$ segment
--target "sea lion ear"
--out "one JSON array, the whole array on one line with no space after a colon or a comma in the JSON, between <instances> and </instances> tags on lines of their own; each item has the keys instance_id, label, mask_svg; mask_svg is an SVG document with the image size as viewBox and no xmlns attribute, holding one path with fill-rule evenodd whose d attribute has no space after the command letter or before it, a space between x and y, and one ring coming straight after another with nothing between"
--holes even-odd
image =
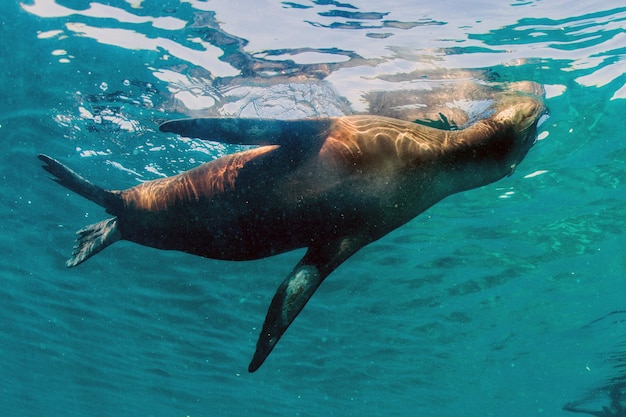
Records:
<instances>
[{"instance_id":1,"label":"sea lion ear","mask_svg":"<svg viewBox=\"0 0 626 417\"><path fill-rule=\"evenodd\" d=\"M268 145L321 147L329 132L333 121L333 118L325 118L290 120L257 119L243 118L197 118L173 120L164 123L158 128L163 132L175 133L182 136L239 145Z\"/></svg>"}]
</instances>

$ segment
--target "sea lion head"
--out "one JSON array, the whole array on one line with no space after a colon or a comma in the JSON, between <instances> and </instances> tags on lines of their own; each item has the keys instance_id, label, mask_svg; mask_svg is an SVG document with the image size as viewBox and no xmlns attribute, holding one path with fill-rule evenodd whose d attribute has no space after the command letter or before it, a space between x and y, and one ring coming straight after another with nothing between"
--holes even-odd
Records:
<instances>
[{"instance_id":1,"label":"sea lion head","mask_svg":"<svg viewBox=\"0 0 626 417\"><path fill-rule=\"evenodd\" d=\"M506 154L506 163L509 168L508 175L512 174L517 166L524 158L532 146L536 143L537 137L537 127L543 115L547 113L547 109L540 97L533 95L522 95L516 94L504 97L498 102L494 116L490 119L497 124L504 126L502 130L509 138L507 142L509 148Z\"/></svg>"}]
</instances>

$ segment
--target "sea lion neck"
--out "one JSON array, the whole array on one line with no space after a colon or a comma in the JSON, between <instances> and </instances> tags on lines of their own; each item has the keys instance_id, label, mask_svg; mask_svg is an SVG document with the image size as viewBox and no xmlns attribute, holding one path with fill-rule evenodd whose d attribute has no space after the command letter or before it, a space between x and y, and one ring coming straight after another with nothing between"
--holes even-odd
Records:
<instances>
[{"instance_id":1,"label":"sea lion neck","mask_svg":"<svg viewBox=\"0 0 626 417\"><path fill-rule=\"evenodd\" d=\"M451 131L446 134L447 138L441 149L441 155L438 159L437 165L441 177L446 179L442 183L443 193L454 193L480 187L491 183L511 174L515 166L518 156L521 152L517 150L515 129L511 126L490 119L480 121L469 127L459 131Z\"/></svg>"},{"instance_id":2,"label":"sea lion neck","mask_svg":"<svg viewBox=\"0 0 626 417\"><path fill-rule=\"evenodd\" d=\"M348 116L334 119L327 138L320 152L321 157L335 160L346 168L352 167L357 170L365 168L375 167L380 170L383 165L391 171L422 164L427 161L439 157L447 146L450 132L429 127L412 122L378 116Z\"/></svg>"}]
</instances>

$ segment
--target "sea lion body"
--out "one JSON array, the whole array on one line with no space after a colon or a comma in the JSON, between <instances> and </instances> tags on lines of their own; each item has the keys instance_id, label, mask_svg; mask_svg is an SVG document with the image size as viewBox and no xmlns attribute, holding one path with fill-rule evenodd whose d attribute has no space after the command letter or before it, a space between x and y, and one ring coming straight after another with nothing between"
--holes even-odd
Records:
<instances>
[{"instance_id":1,"label":"sea lion body","mask_svg":"<svg viewBox=\"0 0 626 417\"><path fill-rule=\"evenodd\" d=\"M369 235L374 240L412 218L441 198L444 193L436 188L431 175L415 180L411 178L417 161L403 160L391 143L392 136L379 137L379 146L367 146L364 139L353 133L349 140L346 125L368 120L362 116L334 119L330 134L316 155L312 155L296 166L288 165L278 146L266 146L226 156L173 177L150 181L121 192L124 208L123 213L115 213L120 219L120 230L125 239L161 249L175 249L215 259L244 260L261 258L298 248L309 246L310 242L359 233ZM385 118L375 118L377 123Z\"/></svg>"},{"instance_id":2,"label":"sea lion body","mask_svg":"<svg viewBox=\"0 0 626 417\"><path fill-rule=\"evenodd\" d=\"M265 146L226 156L172 177L150 181L121 192L124 208L123 213L115 213L120 219L120 230L125 239L160 249L174 249L210 258L229 260L245 260L261 258L310 245L311 242L349 235L364 234L375 240L410 220L447 195L476 185L455 178L466 174L460 169L460 163L467 164L456 155L448 155L449 163L440 163L446 156L442 146L446 141L457 145L463 136L479 134L469 131L444 131L384 117L350 116L333 119L327 136L318 153L310 156L297 165L285 163L285 155L278 145ZM427 149L412 132L417 132L439 146ZM484 129L485 141L491 131ZM478 139L474 137L471 146L475 146Z\"/></svg>"},{"instance_id":3,"label":"sea lion body","mask_svg":"<svg viewBox=\"0 0 626 417\"><path fill-rule=\"evenodd\" d=\"M323 280L339 265L362 247L406 223L447 195L488 184L510 174L535 142L537 120L545 110L539 97L512 94L495 103L491 116L463 130L447 131L380 116L352 116L291 122L243 119L193 119L169 122L162 126L162 130L207 139L212 137L231 143L250 143L259 147L220 158L175 176L147 182L122 191L105 191L91 184L53 159L42 155L45 167L63 185L103 206L115 217L79 231L78 245L67 266L74 266L113 242L122 239L161 249L171 249L215 259L244 260L261 258L307 246L308 252L279 288L270 306L250 370L256 370Z\"/></svg>"}]
</instances>

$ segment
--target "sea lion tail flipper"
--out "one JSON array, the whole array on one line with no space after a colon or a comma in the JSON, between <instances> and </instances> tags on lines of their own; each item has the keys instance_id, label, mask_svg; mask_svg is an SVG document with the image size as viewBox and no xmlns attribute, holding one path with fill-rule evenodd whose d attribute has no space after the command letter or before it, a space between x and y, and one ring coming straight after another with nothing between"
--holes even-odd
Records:
<instances>
[{"instance_id":1,"label":"sea lion tail flipper","mask_svg":"<svg viewBox=\"0 0 626 417\"><path fill-rule=\"evenodd\" d=\"M272 300L261 332L258 339L255 353L248 369L250 373L254 372L262 365L278 341L312 296L324 279L338 266L370 241L359 237L350 237L318 245L311 246L303 258L278 288Z\"/></svg>"},{"instance_id":2,"label":"sea lion tail flipper","mask_svg":"<svg viewBox=\"0 0 626 417\"><path fill-rule=\"evenodd\" d=\"M328 135L333 119L329 118L316 118L292 120L259 119L245 118L196 118L194 119L182 119L169 121L160 125L159 129L163 132L175 133L185 137L190 137L238 145L266 145L301 146L307 149L319 149Z\"/></svg>"},{"instance_id":3,"label":"sea lion tail flipper","mask_svg":"<svg viewBox=\"0 0 626 417\"><path fill-rule=\"evenodd\" d=\"M87 226L77 232L78 237L74 246L72 256L66 263L67 268L76 266L105 248L116 241L121 239L121 234L118 228L118 222L117 218L111 218L106 220Z\"/></svg>"},{"instance_id":4,"label":"sea lion tail flipper","mask_svg":"<svg viewBox=\"0 0 626 417\"><path fill-rule=\"evenodd\" d=\"M107 209L112 213L116 213L122 203L120 195L114 191L106 190L93 184L69 168L58 161L46 155L41 154L37 157L46 164L42 166L47 172L53 175L53 180L63 186Z\"/></svg>"}]
</instances>

